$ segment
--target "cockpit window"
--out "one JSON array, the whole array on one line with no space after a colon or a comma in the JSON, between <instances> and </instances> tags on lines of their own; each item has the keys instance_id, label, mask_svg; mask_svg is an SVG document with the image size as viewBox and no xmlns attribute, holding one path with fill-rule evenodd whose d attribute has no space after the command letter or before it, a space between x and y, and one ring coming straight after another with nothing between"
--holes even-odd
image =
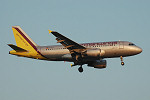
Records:
<instances>
[{"instance_id":1,"label":"cockpit window","mask_svg":"<svg viewBox=\"0 0 150 100\"><path fill-rule=\"evenodd\" d=\"M131 43L128 44L131 46L135 46L135 44Z\"/></svg>"}]
</instances>

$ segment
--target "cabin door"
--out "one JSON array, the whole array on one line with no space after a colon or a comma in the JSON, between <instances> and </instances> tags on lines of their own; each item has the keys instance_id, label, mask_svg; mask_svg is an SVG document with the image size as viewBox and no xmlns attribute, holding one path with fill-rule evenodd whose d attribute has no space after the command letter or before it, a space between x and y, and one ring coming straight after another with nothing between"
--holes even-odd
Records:
<instances>
[{"instance_id":1,"label":"cabin door","mask_svg":"<svg viewBox=\"0 0 150 100\"><path fill-rule=\"evenodd\" d=\"M124 47L124 43L119 41L119 49L123 49Z\"/></svg>"}]
</instances>

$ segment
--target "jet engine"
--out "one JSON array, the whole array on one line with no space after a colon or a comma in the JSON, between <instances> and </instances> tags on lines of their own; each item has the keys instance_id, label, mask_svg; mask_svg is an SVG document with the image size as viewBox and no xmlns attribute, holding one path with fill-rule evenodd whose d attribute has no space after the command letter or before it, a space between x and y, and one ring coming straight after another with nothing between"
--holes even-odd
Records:
<instances>
[{"instance_id":1,"label":"jet engine","mask_svg":"<svg viewBox=\"0 0 150 100\"><path fill-rule=\"evenodd\" d=\"M85 57L89 56L87 57L102 57L105 53L105 51L100 49L89 49L87 50L81 54Z\"/></svg>"},{"instance_id":2,"label":"jet engine","mask_svg":"<svg viewBox=\"0 0 150 100\"><path fill-rule=\"evenodd\" d=\"M105 68L106 68L107 61L105 60L95 60L97 61L90 62L89 61L88 66L100 69Z\"/></svg>"}]
</instances>

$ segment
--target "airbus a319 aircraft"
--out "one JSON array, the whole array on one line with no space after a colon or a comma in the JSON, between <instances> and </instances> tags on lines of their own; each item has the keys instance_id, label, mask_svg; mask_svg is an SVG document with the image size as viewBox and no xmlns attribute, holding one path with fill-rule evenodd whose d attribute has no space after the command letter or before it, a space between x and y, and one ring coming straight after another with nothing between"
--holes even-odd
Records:
<instances>
[{"instance_id":1,"label":"airbus a319 aircraft","mask_svg":"<svg viewBox=\"0 0 150 100\"><path fill-rule=\"evenodd\" d=\"M87 64L87 66L97 68L99 69L106 68L106 60L103 59L107 58L111 58L120 57L121 61L121 65L124 65L123 58L123 57L132 56L138 54L142 52L142 49L134 44L130 42L124 41L117 41L107 42L89 43L85 43L81 44L77 43L70 39L57 32L49 30L49 33L53 34L56 38L58 44L59 43L62 45L44 46L40 46L35 43L19 26L13 26L12 28L14 36L16 41L16 45L11 44L7 44L14 50L10 51L9 50L9 54L16 55L22 57L32 58L35 59L53 61L65 61L72 62L74 63L70 65L73 66L79 65L80 66L78 69L79 72L83 72L83 70L82 65Z\"/></svg>"}]
</instances>

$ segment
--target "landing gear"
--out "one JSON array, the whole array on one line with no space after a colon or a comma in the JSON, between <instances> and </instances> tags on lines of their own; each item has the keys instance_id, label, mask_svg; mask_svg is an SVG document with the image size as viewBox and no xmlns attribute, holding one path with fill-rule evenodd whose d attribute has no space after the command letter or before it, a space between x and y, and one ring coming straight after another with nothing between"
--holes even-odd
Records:
<instances>
[{"instance_id":1,"label":"landing gear","mask_svg":"<svg viewBox=\"0 0 150 100\"><path fill-rule=\"evenodd\" d=\"M78 69L78 70L81 74L83 71L82 64Z\"/></svg>"},{"instance_id":2,"label":"landing gear","mask_svg":"<svg viewBox=\"0 0 150 100\"><path fill-rule=\"evenodd\" d=\"M122 67L124 64L124 62L121 62Z\"/></svg>"},{"instance_id":3,"label":"landing gear","mask_svg":"<svg viewBox=\"0 0 150 100\"><path fill-rule=\"evenodd\" d=\"M122 67L124 65L123 58L124 57L120 56L121 62Z\"/></svg>"},{"instance_id":4,"label":"landing gear","mask_svg":"<svg viewBox=\"0 0 150 100\"><path fill-rule=\"evenodd\" d=\"M79 66L78 70L81 74L83 71L82 65L80 65L80 68ZM71 64L71 67L76 66L75 64Z\"/></svg>"}]
</instances>

